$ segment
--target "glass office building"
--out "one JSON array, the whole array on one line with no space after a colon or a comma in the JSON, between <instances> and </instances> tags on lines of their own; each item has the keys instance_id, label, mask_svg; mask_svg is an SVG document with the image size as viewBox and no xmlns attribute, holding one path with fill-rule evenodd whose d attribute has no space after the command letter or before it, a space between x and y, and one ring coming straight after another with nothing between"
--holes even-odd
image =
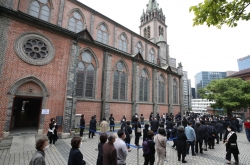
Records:
<instances>
[{"instance_id":1,"label":"glass office building","mask_svg":"<svg viewBox=\"0 0 250 165\"><path fill-rule=\"evenodd\" d=\"M196 98L201 98L198 93L198 89L200 88L204 88L205 87L213 80L226 78L227 76L226 72L222 72L208 71L203 71L198 73L197 73L195 77L195 84Z\"/></svg>"},{"instance_id":2,"label":"glass office building","mask_svg":"<svg viewBox=\"0 0 250 165\"><path fill-rule=\"evenodd\" d=\"M247 56L242 58L241 58L237 60L238 64L239 71L244 70L250 68L250 55Z\"/></svg>"}]
</instances>

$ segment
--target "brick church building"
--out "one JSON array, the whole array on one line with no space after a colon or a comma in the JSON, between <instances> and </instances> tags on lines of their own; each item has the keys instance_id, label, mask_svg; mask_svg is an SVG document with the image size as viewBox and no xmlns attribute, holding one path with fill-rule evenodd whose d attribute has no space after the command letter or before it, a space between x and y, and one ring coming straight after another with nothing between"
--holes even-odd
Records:
<instances>
[{"instance_id":1,"label":"brick church building","mask_svg":"<svg viewBox=\"0 0 250 165\"><path fill-rule=\"evenodd\" d=\"M120 121L124 114L130 120L135 113L144 114L146 120L152 111L155 115L165 113L177 113L183 111L183 79L181 62L177 67L170 65L169 47L167 41L167 27L164 13L155 0L149 0L146 10L138 20L140 24L140 35L132 31L91 8L76 0L0 0L0 121L0 138L8 136L13 130L35 128L38 134L46 133L52 117L61 117L62 121L58 131L66 138L71 130L75 125L75 114L84 114L87 124L92 115L96 115L98 123L102 117L108 117L112 113L116 121Z\"/></svg>"}]
</instances>

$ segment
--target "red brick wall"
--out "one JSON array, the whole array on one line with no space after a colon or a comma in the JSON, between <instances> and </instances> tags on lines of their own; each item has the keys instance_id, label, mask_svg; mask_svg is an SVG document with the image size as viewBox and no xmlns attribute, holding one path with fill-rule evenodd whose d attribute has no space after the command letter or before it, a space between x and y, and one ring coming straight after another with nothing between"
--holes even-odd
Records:
<instances>
[{"instance_id":1,"label":"red brick wall","mask_svg":"<svg viewBox=\"0 0 250 165\"><path fill-rule=\"evenodd\" d=\"M20 86L18 90L18 92L29 92L30 87L32 89L32 93L42 93L42 91L39 85L35 83L31 82L27 82L29 83L26 83Z\"/></svg>"},{"instance_id":2,"label":"red brick wall","mask_svg":"<svg viewBox=\"0 0 250 165\"><path fill-rule=\"evenodd\" d=\"M168 113L168 105L158 105L159 109L159 111L160 117L164 112L165 114Z\"/></svg>"},{"instance_id":3,"label":"red brick wall","mask_svg":"<svg viewBox=\"0 0 250 165\"><path fill-rule=\"evenodd\" d=\"M178 114L180 111L180 106L173 106L174 110L174 115Z\"/></svg>"},{"instance_id":4,"label":"red brick wall","mask_svg":"<svg viewBox=\"0 0 250 165\"><path fill-rule=\"evenodd\" d=\"M151 112L153 112L153 105L145 104L139 104L139 117L141 113L142 114L143 114L145 120L149 120L149 115L150 117Z\"/></svg>"},{"instance_id":5,"label":"red brick wall","mask_svg":"<svg viewBox=\"0 0 250 165\"><path fill-rule=\"evenodd\" d=\"M123 115L126 115L126 119L131 121L131 116L132 104L116 103L110 103L110 114L113 114L114 117L116 122L120 122L121 118L122 120Z\"/></svg>"},{"instance_id":6,"label":"red brick wall","mask_svg":"<svg viewBox=\"0 0 250 165\"><path fill-rule=\"evenodd\" d=\"M71 43L69 39L59 36L53 33L49 32L15 21L11 21L8 34L8 44L6 52L5 61L3 68L1 81L0 82L0 94L1 98L0 111L0 138L2 133L3 127L5 121L7 108L8 104L8 96L6 94L14 82L25 77L32 75L36 77L42 81L48 89L50 95L47 100L46 108L50 110L50 114L45 116L45 123L48 124L50 118L57 116L63 116L65 99L66 85L68 69L68 65ZM34 66L22 61L16 54L14 50L14 43L18 36L26 32L36 32L41 34L45 36L51 40L55 47L55 57L49 64L41 66ZM46 132L47 125L44 125L44 131Z\"/></svg>"},{"instance_id":7,"label":"red brick wall","mask_svg":"<svg viewBox=\"0 0 250 165\"><path fill-rule=\"evenodd\" d=\"M85 118L87 124L89 124L89 120L90 121L92 116L96 115L96 119L98 123L100 122L101 106L101 102L92 102L78 101L76 107L76 114L84 114L84 118Z\"/></svg>"}]
</instances>

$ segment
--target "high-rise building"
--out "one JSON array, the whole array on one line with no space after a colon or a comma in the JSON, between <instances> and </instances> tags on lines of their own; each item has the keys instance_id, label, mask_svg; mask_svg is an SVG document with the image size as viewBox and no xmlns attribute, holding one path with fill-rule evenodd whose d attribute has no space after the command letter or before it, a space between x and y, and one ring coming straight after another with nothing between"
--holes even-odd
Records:
<instances>
[{"instance_id":1,"label":"high-rise building","mask_svg":"<svg viewBox=\"0 0 250 165\"><path fill-rule=\"evenodd\" d=\"M200 88L204 88L205 87L213 80L226 78L227 77L227 73L225 72L208 71L207 71L202 71L198 73L197 73L195 77L195 82L196 94L196 98L201 98L198 93L198 89Z\"/></svg>"},{"instance_id":2,"label":"high-rise building","mask_svg":"<svg viewBox=\"0 0 250 165\"><path fill-rule=\"evenodd\" d=\"M196 89L195 91L195 88L191 88L192 92L192 99L195 99L196 98L195 93Z\"/></svg>"},{"instance_id":3,"label":"high-rise building","mask_svg":"<svg viewBox=\"0 0 250 165\"><path fill-rule=\"evenodd\" d=\"M192 80L188 79L188 75L187 71L183 71L183 88L184 104L185 110L190 110L191 108L191 96L192 98L191 89L191 81Z\"/></svg>"},{"instance_id":4,"label":"high-rise building","mask_svg":"<svg viewBox=\"0 0 250 165\"><path fill-rule=\"evenodd\" d=\"M207 107L212 106L210 105L215 103L214 101L210 101L206 99L192 99L192 104L191 102L192 106L192 111L198 113L204 114L207 113Z\"/></svg>"},{"instance_id":5,"label":"high-rise building","mask_svg":"<svg viewBox=\"0 0 250 165\"><path fill-rule=\"evenodd\" d=\"M250 55L243 57L237 60L238 63L238 67L240 71L243 70L250 68Z\"/></svg>"}]
</instances>

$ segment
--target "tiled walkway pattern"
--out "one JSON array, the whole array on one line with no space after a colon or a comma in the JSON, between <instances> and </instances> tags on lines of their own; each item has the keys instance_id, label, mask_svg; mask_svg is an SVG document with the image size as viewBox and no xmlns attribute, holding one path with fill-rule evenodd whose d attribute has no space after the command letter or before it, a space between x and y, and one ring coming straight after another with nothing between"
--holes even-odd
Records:
<instances>
[{"instance_id":1,"label":"tiled walkway pattern","mask_svg":"<svg viewBox=\"0 0 250 165\"><path fill-rule=\"evenodd\" d=\"M214 150L204 151L204 154L198 154L195 157L190 155L187 156L186 159L188 161L188 165L225 165L225 146L221 143L216 145ZM68 156L70 149L70 143L71 139L61 139L56 142L55 147L50 147L46 153L46 165L67 165ZM35 151L22 152L20 153L10 154L10 149L0 150L0 165L28 165L31 158ZM83 144L80 149L83 154L85 161L90 165L95 165L97 157L98 152L97 151L98 140L99 134L92 139L87 138L87 142L83 142ZM238 134L238 144L240 152L239 158L240 160L240 165L250 165L250 144L247 140L244 132ZM176 150L171 148L172 142L169 142L167 146L167 155L165 165L177 165L182 163L177 161L177 155ZM127 158L127 165L137 165L137 149L132 148L132 150L129 154ZM140 165L142 165L144 161L142 154L142 150L139 148L139 161ZM140 138L140 144L142 141ZM232 163L234 160L232 157ZM132 143L134 140L132 138Z\"/></svg>"}]
</instances>

